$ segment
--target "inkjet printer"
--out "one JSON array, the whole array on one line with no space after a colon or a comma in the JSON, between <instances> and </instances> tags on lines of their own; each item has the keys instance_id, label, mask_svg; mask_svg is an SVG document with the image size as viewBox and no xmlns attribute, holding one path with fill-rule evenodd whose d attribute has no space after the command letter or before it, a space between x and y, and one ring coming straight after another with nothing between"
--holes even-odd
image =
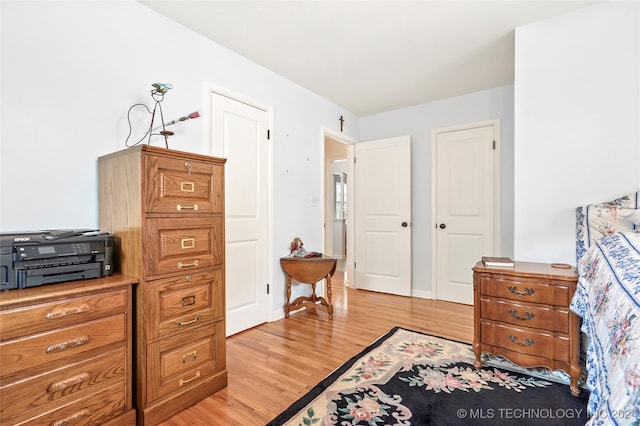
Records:
<instances>
[{"instance_id":1,"label":"inkjet printer","mask_svg":"<svg viewBox=\"0 0 640 426\"><path fill-rule=\"evenodd\" d=\"M18 233L0 233L0 290L25 288L68 281L96 278L112 275L113 271L113 256L114 244L113 237L107 233L94 230L53 230L49 231L33 231Z\"/></svg>"}]
</instances>

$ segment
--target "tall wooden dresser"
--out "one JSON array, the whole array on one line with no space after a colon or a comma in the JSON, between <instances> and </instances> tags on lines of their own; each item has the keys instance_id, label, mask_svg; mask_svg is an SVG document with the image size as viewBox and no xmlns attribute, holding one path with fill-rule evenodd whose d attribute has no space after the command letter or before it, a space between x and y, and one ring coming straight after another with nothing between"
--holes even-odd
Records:
<instances>
[{"instance_id":1,"label":"tall wooden dresser","mask_svg":"<svg viewBox=\"0 0 640 426\"><path fill-rule=\"evenodd\" d=\"M115 274L109 277L61 283L0 292L0 425L33 424L58 426L88 424L131 425L135 423L136 413L132 403L132 286L135 280Z\"/></svg>"},{"instance_id":2,"label":"tall wooden dresser","mask_svg":"<svg viewBox=\"0 0 640 426\"><path fill-rule=\"evenodd\" d=\"M516 364L526 367L542 366L567 372L571 378L570 388L573 395L579 395L580 391L577 385L581 372L579 356L580 344L579 318L569 310L569 306L577 284L577 276L574 268L563 269L553 267L549 264L526 262L515 262L515 267L485 267L480 260L473 269L474 299L474 334L473 349L475 354L477 367L481 366L481 353L486 352L503 356Z\"/></svg>"},{"instance_id":3,"label":"tall wooden dresser","mask_svg":"<svg viewBox=\"0 0 640 426\"><path fill-rule=\"evenodd\" d=\"M136 292L136 358L135 390L139 424L155 425L227 386L225 337L224 222L224 159L143 145L116 152L99 158L99 228L115 235L120 271L140 280Z\"/></svg>"}]
</instances>

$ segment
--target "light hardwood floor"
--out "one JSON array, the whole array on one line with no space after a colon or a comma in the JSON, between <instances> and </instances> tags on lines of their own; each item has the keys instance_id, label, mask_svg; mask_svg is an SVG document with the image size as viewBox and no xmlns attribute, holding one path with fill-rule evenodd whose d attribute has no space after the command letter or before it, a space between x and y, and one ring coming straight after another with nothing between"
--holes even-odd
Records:
<instances>
[{"instance_id":1,"label":"light hardwood floor","mask_svg":"<svg viewBox=\"0 0 640 426\"><path fill-rule=\"evenodd\" d=\"M473 307L454 303L390 295L348 288L342 285L340 272L335 274L333 290L334 320L329 320L326 313L302 311L292 314L290 318L264 324L227 338L228 387L164 422L161 426L262 425L267 423L343 363L395 326L411 329L468 343L473 340Z\"/></svg>"}]
</instances>

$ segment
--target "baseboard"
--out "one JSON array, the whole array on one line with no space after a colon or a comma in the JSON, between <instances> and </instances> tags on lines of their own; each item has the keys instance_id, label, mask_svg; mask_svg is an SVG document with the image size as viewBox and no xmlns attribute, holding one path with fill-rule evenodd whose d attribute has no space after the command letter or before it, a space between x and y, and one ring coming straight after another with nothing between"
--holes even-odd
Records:
<instances>
[{"instance_id":1,"label":"baseboard","mask_svg":"<svg viewBox=\"0 0 640 426\"><path fill-rule=\"evenodd\" d=\"M281 319L284 318L284 311L283 307L279 307L278 309L272 310L270 315L269 316L269 322L276 321Z\"/></svg>"},{"instance_id":2,"label":"baseboard","mask_svg":"<svg viewBox=\"0 0 640 426\"><path fill-rule=\"evenodd\" d=\"M425 290L420 290L412 289L412 297L420 298L425 299L433 299L431 291Z\"/></svg>"}]
</instances>

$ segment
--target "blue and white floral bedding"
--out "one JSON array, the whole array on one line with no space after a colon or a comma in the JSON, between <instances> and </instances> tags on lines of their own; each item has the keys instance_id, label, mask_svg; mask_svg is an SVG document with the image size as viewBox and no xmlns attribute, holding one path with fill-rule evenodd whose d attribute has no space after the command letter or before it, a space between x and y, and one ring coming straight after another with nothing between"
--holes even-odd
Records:
<instances>
[{"instance_id":1,"label":"blue and white floral bedding","mask_svg":"<svg viewBox=\"0 0 640 426\"><path fill-rule=\"evenodd\" d=\"M602 238L589 247L578 262L579 281L571 305L571 310L583 318L582 331L586 334L588 342L586 350L587 388L591 392L587 411L592 416L587 424L594 425L640 425L640 232L620 232Z\"/></svg>"},{"instance_id":2,"label":"blue and white floral bedding","mask_svg":"<svg viewBox=\"0 0 640 426\"><path fill-rule=\"evenodd\" d=\"M576 259L579 260L584 254L589 247L606 235L611 235L619 232L623 232L640 229L640 191L625 195L610 201L600 203L581 206L576 209Z\"/></svg>"}]
</instances>

